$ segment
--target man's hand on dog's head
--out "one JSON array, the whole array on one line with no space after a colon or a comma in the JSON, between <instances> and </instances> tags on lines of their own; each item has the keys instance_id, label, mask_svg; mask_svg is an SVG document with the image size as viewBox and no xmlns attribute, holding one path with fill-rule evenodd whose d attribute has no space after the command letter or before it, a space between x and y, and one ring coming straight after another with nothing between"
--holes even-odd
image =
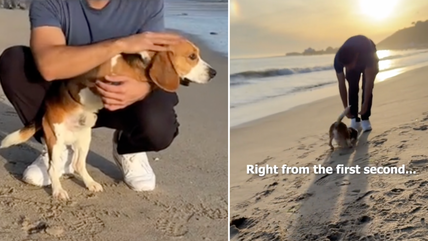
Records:
<instances>
[{"instance_id":1,"label":"man's hand on dog's head","mask_svg":"<svg viewBox=\"0 0 428 241\"><path fill-rule=\"evenodd\" d=\"M161 32L144 32L127 37L117 40L117 43L120 49L120 52L133 54L138 53L145 51L169 51L169 46L172 45L178 44L184 40L184 38L178 34Z\"/></svg>"}]
</instances>

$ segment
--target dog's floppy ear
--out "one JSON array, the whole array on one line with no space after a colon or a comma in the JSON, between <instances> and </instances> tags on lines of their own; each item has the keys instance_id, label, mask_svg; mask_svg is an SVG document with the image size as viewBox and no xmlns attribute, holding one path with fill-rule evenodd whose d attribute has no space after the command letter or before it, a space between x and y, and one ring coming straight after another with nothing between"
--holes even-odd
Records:
<instances>
[{"instance_id":1,"label":"dog's floppy ear","mask_svg":"<svg viewBox=\"0 0 428 241\"><path fill-rule=\"evenodd\" d=\"M177 90L180 84L180 78L177 73L174 67L170 57L171 53L167 52L159 52L154 55L149 71L149 75L152 81L160 88L168 92L173 92Z\"/></svg>"}]
</instances>

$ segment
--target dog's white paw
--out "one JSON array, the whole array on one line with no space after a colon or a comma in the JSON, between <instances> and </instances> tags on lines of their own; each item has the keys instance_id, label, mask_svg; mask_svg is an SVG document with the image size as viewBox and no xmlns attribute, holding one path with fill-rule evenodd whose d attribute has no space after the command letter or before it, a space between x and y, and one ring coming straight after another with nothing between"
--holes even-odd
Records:
<instances>
[{"instance_id":1,"label":"dog's white paw","mask_svg":"<svg viewBox=\"0 0 428 241\"><path fill-rule=\"evenodd\" d=\"M55 199L64 200L68 200L70 199L68 193L63 189L57 189L59 190L54 190L52 195Z\"/></svg>"},{"instance_id":2,"label":"dog's white paw","mask_svg":"<svg viewBox=\"0 0 428 241\"><path fill-rule=\"evenodd\" d=\"M103 190L103 189L102 185L97 182L94 181L92 182L87 185L86 185L89 191L94 192L102 192Z\"/></svg>"}]
</instances>

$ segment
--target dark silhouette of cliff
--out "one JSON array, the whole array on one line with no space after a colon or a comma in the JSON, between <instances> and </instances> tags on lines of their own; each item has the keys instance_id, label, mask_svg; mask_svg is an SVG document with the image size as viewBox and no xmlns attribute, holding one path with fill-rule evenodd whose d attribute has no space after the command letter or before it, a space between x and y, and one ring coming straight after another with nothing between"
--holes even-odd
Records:
<instances>
[{"instance_id":1,"label":"dark silhouette of cliff","mask_svg":"<svg viewBox=\"0 0 428 241\"><path fill-rule=\"evenodd\" d=\"M422 21L412 22L413 26L399 30L393 34L377 44L377 49L398 49L421 48L428 48L428 20Z\"/></svg>"},{"instance_id":2,"label":"dark silhouette of cliff","mask_svg":"<svg viewBox=\"0 0 428 241\"><path fill-rule=\"evenodd\" d=\"M331 54L335 54L338 50L338 48L335 48L329 47L324 50L316 50L310 47L301 52L302 53L296 52L292 52L286 53L286 56L303 56L301 55L308 56L316 55Z\"/></svg>"}]
</instances>

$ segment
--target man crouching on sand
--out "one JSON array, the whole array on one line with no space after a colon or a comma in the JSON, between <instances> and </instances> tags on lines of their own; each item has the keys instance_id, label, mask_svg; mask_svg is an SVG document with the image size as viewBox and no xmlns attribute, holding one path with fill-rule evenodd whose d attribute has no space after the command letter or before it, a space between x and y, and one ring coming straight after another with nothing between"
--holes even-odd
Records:
<instances>
[{"instance_id":1,"label":"man crouching on sand","mask_svg":"<svg viewBox=\"0 0 428 241\"><path fill-rule=\"evenodd\" d=\"M378 71L378 64L379 60L376 53L376 47L372 40L362 35L358 35L350 38L342 45L336 54L334 60L334 66L339 84L339 90L344 108L348 107L348 101L347 94L349 94L349 105L351 106L350 111L347 117L351 119L351 127L364 132L373 130L372 129L369 119L371 112L372 105L374 81ZM360 112L358 114L359 98L359 83L361 75L363 75L362 90L362 107ZM345 78L348 80L349 90L346 89ZM346 67L346 77L342 70ZM361 119L358 116L360 113Z\"/></svg>"},{"instance_id":2,"label":"man crouching on sand","mask_svg":"<svg viewBox=\"0 0 428 241\"><path fill-rule=\"evenodd\" d=\"M166 51L169 45L175 44L181 41L181 37L173 34L161 33L164 29L164 0L131 1L115 0L33 0L30 6L29 15L31 28L30 47L16 46L6 49L0 57L0 81L4 92L24 124L31 122L41 109L43 101L52 80L73 78L92 69L120 53L136 53L149 50L156 51ZM107 77L110 82L121 82L121 86L97 82L97 89L101 93L105 108L101 110L95 127L107 127L115 130L112 150L114 159L122 171L125 183L135 191L146 191L155 189L155 175L149 163L146 152L163 150L169 146L177 135L179 126L174 109L178 102L177 94L157 89L149 93L150 88L144 83L121 76ZM38 186L50 185L50 181L47 171L48 157L45 150L24 172L23 181ZM63 166L60 174L73 173L70 150L66 150L62 155Z\"/></svg>"}]
</instances>

